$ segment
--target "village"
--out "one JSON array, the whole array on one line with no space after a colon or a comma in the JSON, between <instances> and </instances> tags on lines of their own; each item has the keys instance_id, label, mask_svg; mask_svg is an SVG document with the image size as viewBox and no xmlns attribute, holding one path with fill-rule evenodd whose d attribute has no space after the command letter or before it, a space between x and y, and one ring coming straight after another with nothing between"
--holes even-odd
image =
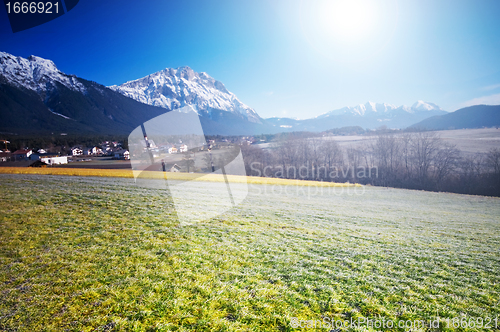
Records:
<instances>
[{"instance_id":1,"label":"village","mask_svg":"<svg viewBox=\"0 0 500 332\"><path fill-rule=\"evenodd\" d=\"M28 147L16 150L12 152L6 148L9 141L1 140L5 145L5 149L0 150L0 162L5 166L30 167L38 167L60 165L76 162L90 161L92 157L106 157L118 160L129 160L129 150L122 148L122 143L115 141L105 141L97 145L90 147L86 147L79 145L69 148L66 153L50 151L49 147L36 149Z\"/></svg>"},{"instance_id":2,"label":"village","mask_svg":"<svg viewBox=\"0 0 500 332\"><path fill-rule=\"evenodd\" d=\"M99 168L99 164L105 168L130 168L130 162L131 157L130 152L121 141L104 141L98 144L90 146L76 145L69 148L61 147L60 152L56 152L48 147L35 149L37 148L26 147L12 151L8 148L9 140L0 140L0 167L4 166L17 167L36 167L59 166L86 167ZM227 138L219 136L212 138L207 138L204 144L195 148L190 147L180 141L176 143L171 143L155 144L154 140L145 138L144 151L149 151L156 158L166 158L172 160L172 165L168 167L174 171L180 171L182 168L175 163L181 163L184 155L196 152L218 150L234 144L241 145L248 145L253 144L256 140L252 137L239 137Z\"/></svg>"}]
</instances>

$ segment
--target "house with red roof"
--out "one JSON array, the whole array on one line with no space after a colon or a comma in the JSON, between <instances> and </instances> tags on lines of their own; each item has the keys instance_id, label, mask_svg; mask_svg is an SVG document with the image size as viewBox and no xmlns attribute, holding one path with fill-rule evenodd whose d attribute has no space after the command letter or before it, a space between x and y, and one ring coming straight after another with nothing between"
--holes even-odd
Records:
<instances>
[{"instance_id":1,"label":"house with red roof","mask_svg":"<svg viewBox=\"0 0 500 332\"><path fill-rule=\"evenodd\" d=\"M21 160L28 159L32 153L33 153L31 149L19 149L21 150L17 150L14 152L12 154L13 159L17 160Z\"/></svg>"}]
</instances>

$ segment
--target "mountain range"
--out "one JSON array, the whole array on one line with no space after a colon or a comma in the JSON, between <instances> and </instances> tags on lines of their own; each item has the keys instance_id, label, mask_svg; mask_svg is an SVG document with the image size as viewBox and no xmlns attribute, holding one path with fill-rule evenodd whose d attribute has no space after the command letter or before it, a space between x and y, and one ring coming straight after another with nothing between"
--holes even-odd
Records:
<instances>
[{"instance_id":1,"label":"mountain range","mask_svg":"<svg viewBox=\"0 0 500 332\"><path fill-rule=\"evenodd\" d=\"M0 52L0 132L23 135L56 134L127 134L141 123L155 116L162 114L164 110L137 102L94 82L60 72L52 61L33 56L27 59Z\"/></svg>"},{"instance_id":2,"label":"mountain range","mask_svg":"<svg viewBox=\"0 0 500 332\"><path fill-rule=\"evenodd\" d=\"M254 110L240 101L233 93L229 92L221 82L217 81L204 72L200 73L196 73L190 68L185 66L176 69L168 68L152 74L140 79L130 81L118 86L110 86L109 88L135 100L149 105L162 107L169 110L179 109L188 105L201 116L213 119L217 119L217 115L221 111L230 113L247 121L254 123L262 124L262 120Z\"/></svg>"},{"instance_id":3,"label":"mountain range","mask_svg":"<svg viewBox=\"0 0 500 332\"><path fill-rule=\"evenodd\" d=\"M206 134L251 134L266 126L254 110L240 102L235 96L225 89L224 85L205 74L197 74L186 67L161 72L173 74L172 80L177 80L174 88L179 94L170 100L171 108L166 108L167 104L156 103L151 93L150 105L124 95L128 85L139 86L148 79L125 83L123 90L116 86L109 88L97 83L61 72L52 61L34 56L27 58L18 57L0 51L0 132L15 134L116 134L127 135L139 125L174 108L190 105L192 110L200 113L200 121ZM189 79L198 79L207 85L190 82ZM209 98L212 92L218 98ZM167 85L161 89L166 94ZM153 79L154 74L148 77Z\"/></svg>"},{"instance_id":4,"label":"mountain range","mask_svg":"<svg viewBox=\"0 0 500 332\"><path fill-rule=\"evenodd\" d=\"M331 111L314 118L302 120L286 118L261 118L256 111L242 102L221 83L203 72L198 74L188 67L168 68L139 79L108 87L79 77L61 72L52 61L35 56L26 59L0 51L0 133L25 134L115 134L128 135L132 130L146 121L169 111L197 112L205 134L240 135L294 131L320 131L348 126L360 126L364 128L376 128L384 125L390 128L404 128L433 116L444 116L448 113L435 104L419 101L410 107L371 102Z\"/></svg>"},{"instance_id":5,"label":"mountain range","mask_svg":"<svg viewBox=\"0 0 500 332\"><path fill-rule=\"evenodd\" d=\"M417 101L410 107L404 105L399 107L390 104L369 102L352 107L346 107L331 111L314 118L302 120L287 118L272 118L266 119L267 122L286 131L324 131L330 129L351 126L360 126L364 128L373 129L383 126L390 128L405 128L428 117L446 114L447 112L443 110L438 106L434 104L421 101Z\"/></svg>"}]
</instances>

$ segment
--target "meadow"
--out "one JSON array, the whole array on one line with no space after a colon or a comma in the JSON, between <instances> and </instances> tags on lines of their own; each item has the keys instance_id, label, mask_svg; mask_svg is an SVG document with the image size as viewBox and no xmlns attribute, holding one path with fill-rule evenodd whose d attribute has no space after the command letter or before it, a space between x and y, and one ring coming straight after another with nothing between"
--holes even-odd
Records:
<instances>
[{"instance_id":1,"label":"meadow","mask_svg":"<svg viewBox=\"0 0 500 332\"><path fill-rule=\"evenodd\" d=\"M495 128L483 128L479 129L460 129L435 131L436 134L446 143L454 145L463 152L467 154L485 153L494 148L498 148L500 140L500 130ZM365 147L369 144L374 144L376 141L376 136L362 135L347 135L343 136L332 136L328 138L337 142L342 148L357 147ZM266 149L271 147L271 142L258 145ZM400 134L396 134L398 137Z\"/></svg>"},{"instance_id":2,"label":"meadow","mask_svg":"<svg viewBox=\"0 0 500 332\"><path fill-rule=\"evenodd\" d=\"M401 321L425 321L416 327L377 328L373 326L343 327L341 331L495 331L500 325L500 202L498 198L372 187L339 186L323 188L267 183L250 183L248 196L243 203L215 218L190 225L179 225L171 198L166 191L136 187L130 177L71 176L38 174L0 174L0 330L15 331L331 331L331 327L317 323L371 319ZM439 326L427 323L440 317ZM298 320L303 328L293 328Z\"/></svg>"}]
</instances>

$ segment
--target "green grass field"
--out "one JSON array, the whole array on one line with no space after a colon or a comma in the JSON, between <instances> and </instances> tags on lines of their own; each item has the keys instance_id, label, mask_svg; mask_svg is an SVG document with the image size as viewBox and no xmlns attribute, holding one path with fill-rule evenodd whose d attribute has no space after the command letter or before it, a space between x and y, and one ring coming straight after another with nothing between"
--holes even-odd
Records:
<instances>
[{"instance_id":1,"label":"green grass field","mask_svg":"<svg viewBox=\"0 0 500 332\"><path fill-rule=\"evenodd\" d=\"M366 317L396 321L441 319L440 328L421 326L411 331L496 331L494 318L500 318L500 199L494 198L370 187L356 188L331 188L322 192L305 187L251 184L249 195L243 204L219 217L189 226L179 226L168 195L163 191L134 187L132 179L0 174L0 330L13 331L300 331L292 327L294 319L321 321L360 319ZM475 320L476 327L453 328L445 323L445 318ZM391 328L342 327L342 331L411 330L395 326ZM306 331L330 331L317 326ZM479 327L479 318L483 319L483 327Z\"/></svg>"}]
</instances>

